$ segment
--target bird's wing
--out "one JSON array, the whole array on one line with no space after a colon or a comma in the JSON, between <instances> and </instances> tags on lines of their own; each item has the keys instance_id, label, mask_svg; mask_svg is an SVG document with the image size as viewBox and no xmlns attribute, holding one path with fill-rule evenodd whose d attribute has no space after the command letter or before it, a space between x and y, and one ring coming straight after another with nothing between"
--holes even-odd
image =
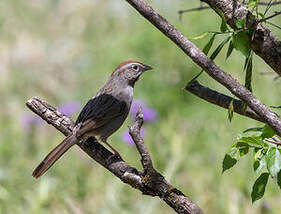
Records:
<instances>
[{"instance_id":1,"label":"bird's wing","mask_svg":"<svg viewBox=\"0 0 281 214\"><path fill-rule=\"evenodd\" d=\"M128 111L126 103L124 101L120 101L113 97L113 96L106 94L102 94L89 100L80 113L75 124L77 125L77 124L81 123L81 127L79 131L79 135L81 135L96 128L100 127L112 119L123 114L127 111Z\"/></svg>"}]
</instances>

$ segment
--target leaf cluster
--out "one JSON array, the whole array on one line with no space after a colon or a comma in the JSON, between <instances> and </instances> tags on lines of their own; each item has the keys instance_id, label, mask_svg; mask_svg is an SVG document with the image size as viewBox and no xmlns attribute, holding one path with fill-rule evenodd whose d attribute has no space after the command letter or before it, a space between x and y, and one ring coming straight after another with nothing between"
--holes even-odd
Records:
<instances>
[{"instance_id":1,"label":"leaf cluster","mask_svg":"<svg viewBox=\"0 0 281 214\"><path fill-rule=\"evenodd\" d=\"M271 143L267 140L272 138L275 134L274 130L267 125L263 127L258 127L249 129L243 132L254 132L254 134L247 136L239 137L236 142L232 145L230 150L225 156L223 160L222 167L222 172L228 170L234 166L240 159L242 157L248 154L252 154L252 167L255 173L259 175L254 184L252 188L251 197L253 202L263 197L269 177L269 176L277 181L278 186L281 188L281 146Z\"/></svg>"}]
</instances>

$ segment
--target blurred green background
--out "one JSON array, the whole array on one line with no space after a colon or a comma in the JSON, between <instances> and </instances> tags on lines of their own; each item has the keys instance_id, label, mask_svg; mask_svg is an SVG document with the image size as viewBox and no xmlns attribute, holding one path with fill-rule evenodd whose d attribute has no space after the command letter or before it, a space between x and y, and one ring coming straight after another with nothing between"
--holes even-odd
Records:
<instances>
[{"instance_id":1,"label":"blurred green background","mask_svg":"<svg viewBox=\"0 0 281 214\"><path fill-rule=\"evenodd\" d=\"M146 133L145 141L151 153L156 168L172 183L198 204L207 213L256 213L280 213L281 205L280 191L271 179L263 199L252 205L250 197L251 187L257 177L251 168L251 162L247 156L232 170L222 175L221 166L224 155L238 135L247 128L263 124L235 115L231 124L227 119L227 111L207 103L192 95L182 89L191 78L201 70L171 42L124 1L108 0L46 0L5 0L0 2L0 104L0 214L25 213L35 214L40 213L128 213L165 214L174 212L160 199L146 196L124 184L117 178L93 161L77 147L73 148L50 170L41 179L35 180L31 175L33 169L51 149L63 139L62 135L52 127L34 118L25 105L27 99L37 96L56 106L72 101L84 104L104 83L115 67L121 62L127 60L138 60L152 66L154 70L145 74L135 87L135 98L145 100L148 106L157 112L159 118L152 123L145 124ZM177 10L200 6L197 0L155 0L150 2L156 9L188 37L194 37L206 31L219 29L220 19L213 11L208 10L186 14L180 21ZM280 105L281 79L275 81L270 68L255 56L254 63L253 91L266 105ZM111 137L110 141L128 163L141 169L139 156L134 147L129 145L122 140L122 134L132 122L129 118L120 130ZM225 63L225 48L215 61L222 68L243 83L243 57L236 50ZM225 89L205 74L200 77L201 83L224 93L229 94ZM210 37L194 41L201 49ZM275 28L270 29L281 39L281 31ZM225 36L219 36L214 45L218 45ZM271 21L277 24L281 22L280 16Z\"/></svg>"}]
</instances>

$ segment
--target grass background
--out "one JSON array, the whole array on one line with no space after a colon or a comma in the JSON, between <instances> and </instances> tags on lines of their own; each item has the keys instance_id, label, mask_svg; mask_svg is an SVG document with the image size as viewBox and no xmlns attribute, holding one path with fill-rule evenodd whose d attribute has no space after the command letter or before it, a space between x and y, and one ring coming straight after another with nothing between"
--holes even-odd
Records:
<instances>
[{"instance_id":1,"label":"grass background","mask_svg":"<svg viewBox=\"0 0 281 214\"><path fill-rule=\"evenodd\" d=\"M0 2L0 104L0 214L25 213L35 214L54 213L147 213L160 214L172 213L171 209L159 199L145 196L125 185L103 168L94 162L76 147L72 149L47 173L38 180L32 178L31 173L34 168L50 150L62 140L63 136L52 127L44 123L29 126L22 120L29 112L24 103L32 96L38 96L56 107L68 101L78 101L83 105L104 83L115 67L121 62L127 60L138 60L152 66L154 70L145 74L135 87L135 98L142 99L158 112L158 120L150 124L145 124L146 132L145 141L151 153L155 166L168 180L196 202L207 213L280 213L280 190L271 178L264 198L253 205L250 198L251 188L257 176L253 171L249 157L243 158L234 169L221 175L221 166L224 155L238 135L245 129L262 124L235 114L231 124L227 119L227 111L202 101L182 89L190 79L201 70L171 42L124 1L108 0L47 0L11 0ZM220 19L213 11L209 10L187 14L179 21L177 10L198 6L198 1L168 0L155 0L150 2L157 10L188 37L194 37L206 31L219 29ZM280 79L275 81L270 68L255 55L254 59L253 88L254 93L267 105L280 105ZM109 139L112 144L130 164L141 169L139 158L135 148L128 145L122 141L121 134L132 121L127 120L121 129ZM225 63L226 47L215 61L220 67L243 83L243 57L235 51ZM225 89L204 73L200 78L201 83L224 93L229 94ZM210 37L194 41L201 49ZM270 29L281 39L281 31L275 28ZM218 36L214 45L218 45L225 36ZM273 22L280 25L281 17L276 17Z\"/></svg>"}]
</instances>

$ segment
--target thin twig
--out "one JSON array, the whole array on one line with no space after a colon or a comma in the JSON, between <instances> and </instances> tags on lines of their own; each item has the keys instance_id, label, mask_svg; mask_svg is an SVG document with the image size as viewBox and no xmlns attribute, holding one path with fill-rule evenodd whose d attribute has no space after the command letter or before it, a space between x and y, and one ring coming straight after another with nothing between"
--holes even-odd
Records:
<instances>
[{"instance_id":1,"label":"thin twig","mask_svg":"<svg viewBox=\"0 0 281 214\"><path fill-rule=\"evenodd\" d=\"M89 138L86 142L77 144L79 147L92 158L117 177L123 182L126 183L132 187L139 190L144 194L152 196L158 196L179 214L203 214L202 210L193 202L180 191L167 182L164 177L153 168L150 156L144 144L143 140L140 136L140 131L143 121L142 113L139 111L136 121L130 129L130 132L142 157L144 157L151 162L151 164L149 164L142 162L144 169L144 173L138 170L119 158L112 158L113 154L104 147L94 138ZM35 97L26 102L27 107L49 124L50 124L66 136L72 132L75 123L69 118L58 111L58 110L39 98Z\"/></svg>"},{"instance_id":2,"label":"thin twig","mask_svg":"<svg viewBox=\"0 0 281 214\"><path fill-rule=\"evenodd\" d=\"M281 14L281 10L280 12L276 12L272 15L262 19L259 19L258 22L263 22L270 19L275 17Z\"/></svg>"},{"instance_id":3,"label":"thin twig","mask_svg":"<svg viewBox=\"0 0 281 214\"><path fill-rule=\"evenodd\" d=\"M274 2L258 2L258 5L266 6L270 4L271 6L280 5L281 3L281 1L276 1Z\"/></svg>"},{"instance_id":4,"label":"thin twig","mask_svg":"<svg viewBox=\"0 0 281 214\"><path fill-rule=\"evenodd\" d=\"M199 11L208 9L212 9L208 6L201 6L199 7L193 8L181 10L178 11L178 12L181 16L183 13L187 13L195 11Z\"/></svg>"},{"instance_id":5,"label":"thin twig","mask_svg":"<svg viewBox=\"0 0 281 214\"><path fill-rule=\"evenodd\" d=\"M188 9L185 9L177 11L179 15L181 15L185 13L188 13L198 11L210 9L212 8L208 6L201 6L197 7ZM258 2L257 5L266 6L268 6L269 2ZM281 1L277 1L277 2L270 3L271 6L277 5L281 4ZM202 3L201 1L200 3Z\"/></svg>"},{"instance_id":6,"label":"thin twig","mask_svg":"<svg viewBox=\"0 0 281 214\"><path fill-rule=\"evenodd\" d=\"M272 1L274 0L270 0L266 6L266 8L263 14L265 16L271 7L272 5Z\"/></svg>"},{"instance_id":7,"label":"thin twig","mask_svg":"<svg viewBox=\"0 0 281 214\"><path fill-rule=\"evenodd\" d=\"M223 108L228 109L228 108L232 100L233 102L233 110L234 112L239 114L253 119L264 123L264 120L258 116L255 112L248 107L247 108L245 112L244 111L243 106L243 102L226 95L220 93L207 87L203 86L196 80L186 85L185 89L195 95L208 102L214 104Z\"/></svg>"},{"instance_id":8,"label":"thin twig","mask_svg":"<svg viewBox=\"0 0 281 214\"><path fill-rule=\"evenodd\" d=\"M266 24L272 25L274 27L279 28L277 29L281 30L281 27L275 24L270 22L266 22Z\"/></svg>"}]
</instances>

